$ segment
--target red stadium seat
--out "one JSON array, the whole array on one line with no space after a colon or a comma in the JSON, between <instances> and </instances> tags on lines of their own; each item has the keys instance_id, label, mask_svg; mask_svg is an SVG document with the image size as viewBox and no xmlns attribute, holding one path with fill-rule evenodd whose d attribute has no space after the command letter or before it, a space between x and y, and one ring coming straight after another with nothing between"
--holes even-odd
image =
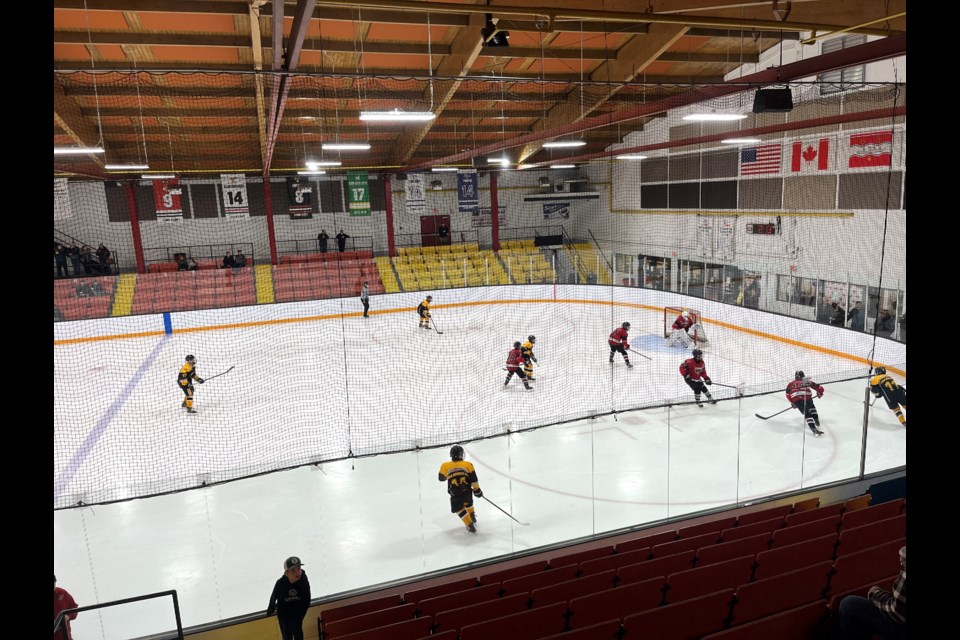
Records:
<instances>
[{"instance_id":1,"label":"red stadium seat","mask_svg":"<svg viewBox=\"0 0 960 640\"><path fill-rule=\"evenodd\" d=\"M655 608L662 603L665 578L663 576L654 578L578 597L571 599L569 603L571 614L569 622L574 629L587 626L612 618L623 619L625 616Z\"/></svg>"},{"instance_id":2,"label":"red stadium seat","mask_svg":"<svg viewBox=\"0 0 960 640\"><path fill-rule=\"evenodd\" d=\"M729 608L734 595L733 588L674 604L627 616L622 622L628 638L655 638L659 640L695 640L705 635L722 629L729 614Z\"/></svg>"}]
</instances>

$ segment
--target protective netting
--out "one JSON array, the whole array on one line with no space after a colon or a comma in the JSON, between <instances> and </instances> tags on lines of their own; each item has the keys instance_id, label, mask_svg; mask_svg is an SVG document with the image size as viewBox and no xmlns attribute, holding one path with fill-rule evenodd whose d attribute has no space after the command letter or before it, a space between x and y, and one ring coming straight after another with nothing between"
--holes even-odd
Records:
<instances>
[{"instance_id":1,"label":"protective netting","mask_svg":"<svg viewBox=\"0 0 960 640\"><path fill-rule=\"evenodd\" d=\"M697 309L710 339L704 355L721 401L780 392L800 368L823 384L864 376L880 361L900 380L905 376L905 87L896 83L842 87L816 83L792 83L793 110L752 114L754 87L712 87L520 81L293 76L265 190L257 90L270 91L275 78L265 74L83 73L56 74L57 143L89 139L82 126L103 128L107 162L141 162L150 170L110 174L89 156L57 158L55 181L55 508L157 494L321 461L449 444L600 414L692 402L677 370L688 351L664 344L664 307ZM551 150L513 140L560 118L571 122L647 105L650 113L565 136L588 144ZM536 335L533 393L514 380L504 389L506 352ZM359 120L360 111L396 109L441 111L433 123L379 124ZM187 354L197 355L197 376L225 375L193 387L196 414L187 414L176 378ZM607 337L629 320L632 370L617 353L611 366ZM369 141L369 152L323 151L320 142ZM695 112L745 114L747 118L724 123L684 120ZM400 170L424 162L460 167L460 174ZM416 306L432 294L431 328L418 328ZM323 175L296 175L318 160L343 162ZM359 297L365 281L370 295L370 319ZM498 145L464 160L447 155ZM506 156L512 164L506 170L487 158Z\"/></svg>"}]
</instances>

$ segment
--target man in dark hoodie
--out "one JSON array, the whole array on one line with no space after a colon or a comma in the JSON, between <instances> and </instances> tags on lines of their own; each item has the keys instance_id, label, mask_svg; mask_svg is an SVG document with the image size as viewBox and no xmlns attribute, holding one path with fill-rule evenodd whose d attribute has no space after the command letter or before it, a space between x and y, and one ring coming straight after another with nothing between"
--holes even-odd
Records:
<instances>
[{"instance_id":1,"label":"man in dark hoodie","mask_svg":"<svg viewBox=\"0 0 960 640\"><path fill-rule=\"evenodd\" d=\"M287 559L284 563L284 574L276 583L271 595L266 615L269 616L276 612L281 633L282 640L300 640L304 639L302 624L310 604L311 597L310 586L306 573L302 569L302 564L299 557L294 556Z\"/></svg>"}]
</instances>

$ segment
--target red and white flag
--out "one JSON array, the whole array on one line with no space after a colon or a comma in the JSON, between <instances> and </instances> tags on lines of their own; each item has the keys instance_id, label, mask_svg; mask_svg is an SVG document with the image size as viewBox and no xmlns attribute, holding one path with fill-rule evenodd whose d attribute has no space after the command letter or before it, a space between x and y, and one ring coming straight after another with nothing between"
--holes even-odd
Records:
<instances>
[{"instance_id":1,"label":"red and white flag","mask_svg":"<svg viewBox=\"0 0 960 640\"><path fill-rule=\"evenodd\" d=\"M850 142L848 168L852 169L891 166L892 162L892 145L893 131L884 131L854 134L850 135Z\"/></svg>"},{"instance_id":2,"label":"red and white flag","mask_svg":"<svg viewBox=\"0 0 960 640\"><path fill-rule=\"evenodd\" d=\"M821 138L817 140L798 140L793 143L791 157L791 171L804 173L831 170L829 138Z\"/></svg>"}]
</instances>

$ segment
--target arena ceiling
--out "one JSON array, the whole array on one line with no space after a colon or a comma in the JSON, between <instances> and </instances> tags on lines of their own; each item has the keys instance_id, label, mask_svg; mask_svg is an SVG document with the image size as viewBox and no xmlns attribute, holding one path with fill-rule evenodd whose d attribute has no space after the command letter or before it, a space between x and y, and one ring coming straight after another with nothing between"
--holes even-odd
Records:
<instances>
[{"instance_id":1,"label":"arena ceiling","mask_svg":"<svg viewBox=\"0 0 960 640\"><path fill-rule=\"evenodd\" d=\"M54 0L54 145L103 148L105 154L55 155L56 174L107 177L106 164L146 163L152 171L199 175L226 172L283 173L305 168L307 160L340 160L341 166L393 170L439 164L461 165L505 154L512 163L539 163L557 157L538 142L574 132L588 144L567 154L587 155L599 152L663 113L650 108L634 118L627 111L639 104L657 105L696 86L724 83L724 75L746 64L759 63L762 53L782 41L844 32L903 39L906 27L905 0L800 0L784 1L704 0L450 0L441 3L418 0L301 0L278 3L259 0ZM436 117L428 122L384 123L360 120L361 111L430 111ZM367 151L323 151L322 143L369 142ZM509 31L509 46L498 46L504 31Z\"/></svg>"}]
</instances>

